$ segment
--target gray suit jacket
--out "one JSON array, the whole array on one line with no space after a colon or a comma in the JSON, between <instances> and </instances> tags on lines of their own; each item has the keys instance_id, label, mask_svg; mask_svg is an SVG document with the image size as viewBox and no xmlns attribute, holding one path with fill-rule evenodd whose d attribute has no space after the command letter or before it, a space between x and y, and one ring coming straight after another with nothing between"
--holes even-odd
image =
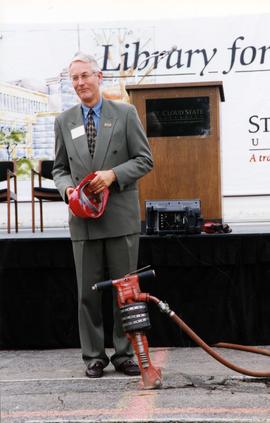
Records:
<instances>
[{"instance_id":1,"label":"gray suit jacket","mask_svg":"<svg viewBox=\"0 0 270 423\"><path fill-rule=\"evenodd\" d=\"M91 157L88 150L86 135L84 130L81 106L77 105L59 115L55 121L55 135L56 139L53 175L55 183L62 197L66 202L65 193L67 186L76 186L88 174L95 171L113 169L118 180L111 185L108 203L104 215L98 219L88 219L78 218L69 213L69 219L70 231L72 240L78 240L97 239L121 236L140 232L140 215L137 184L137 180L152 169L153 163L148 141L134 106L103 99L99 129L96 140L96 147L93 159Z\"/></svg>"}]
</instances>

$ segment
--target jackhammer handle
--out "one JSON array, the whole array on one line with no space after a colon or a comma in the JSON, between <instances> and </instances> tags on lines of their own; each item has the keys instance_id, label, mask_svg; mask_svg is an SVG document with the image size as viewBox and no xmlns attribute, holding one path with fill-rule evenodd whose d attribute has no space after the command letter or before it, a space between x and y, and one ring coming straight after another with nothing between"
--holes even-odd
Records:
<instances>
[{"instance_id":1,"label":"jackhammer handle","mask_svg":"<svg viewBox=\"0 0 270 423\"><path fill-rule=\"evenodd\" d=\"M113 282L112 280L108 280L100 282L94 284L92 287L93 290L100 290L105 289L112 286Z\"/></svg>"},{"instance_id":2,"label":"jackhammer handle","mask_svg":"<svg viewBox=\"0 0 270 423\"><path fill-rule=\"evenodd\" d=\"M105 289L114 285L117 280L117 278L114 282L114 280L108 280L100 282L95 283L92 287L93 290L100 290ZM148 271L140 272L137 274L139 278L140 281L143 280L155 277L155 273L154 270L146 270ZM128 274L127 276L123 278L123 279L130 276Z\"/></svg>"},{"instance_id":3,"label":"jackhammer handle","mask_svg":"<svg viewBox=\"0 0 270 423\"><path fill-rule=\"evenodd\" d=\"M142 280L154 278L155 276L155 272L152 268L151 270L148 270L143 272L139 272L138 275L140 281Z\"/></svg>"}]
</instances>

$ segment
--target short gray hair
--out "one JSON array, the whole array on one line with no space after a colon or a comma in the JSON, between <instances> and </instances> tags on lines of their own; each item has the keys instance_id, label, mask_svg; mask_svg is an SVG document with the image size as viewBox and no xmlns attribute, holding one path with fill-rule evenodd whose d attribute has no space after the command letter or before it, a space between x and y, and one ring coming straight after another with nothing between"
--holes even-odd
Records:
<instances>
[{"instance_id":1,"label":"short gray hair","mask_svg":"<svg viewBox=\"0 0 270 423\"><path fill-rule=\"evenodd\" d=\"M86 54L82 52L79 52L75 54L75 55L72 59L69 65L69 70L73 62L80 61L87 63L89 63L93 65L93 70L98 72L99 71L101 70L96 60L93 56Z\"/></svg>"}]
</instances>

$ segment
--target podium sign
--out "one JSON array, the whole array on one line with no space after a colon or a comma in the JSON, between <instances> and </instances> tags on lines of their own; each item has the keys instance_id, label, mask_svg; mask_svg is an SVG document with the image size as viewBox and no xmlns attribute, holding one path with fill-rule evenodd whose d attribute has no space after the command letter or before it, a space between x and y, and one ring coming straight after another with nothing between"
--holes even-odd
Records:
<instances>
[{"instance_id":1,"label":"podium sign","mask_svg":"<svg viewBox=\"0 0 270 423\"><path fill-rule=\"evenodd\" d=\"M209 97L205 96L206 97L191 97L171 99L167 98L161 99L147 99L146 103L147 137L176 136L209 135L210 131Z\"/></svg>"},{"instance_id":2,"label":"podium sign","mask_svg":"<svg viewBox=\"0 0 270 423\"><path fill-rule=\"evenodd\" d=\"M140 202L142 213L142 220L144 220L144 200L180 199L192 199L197 198L201 200L201 208L203 219L222 221L221 192L219 103L224 100L222 82L215 82L180 84L162 84L130 85L126 87L131 103L135 105L149 140L154 159L154 169L139 182L140 196Z\"/></svg>"}]
</instances>

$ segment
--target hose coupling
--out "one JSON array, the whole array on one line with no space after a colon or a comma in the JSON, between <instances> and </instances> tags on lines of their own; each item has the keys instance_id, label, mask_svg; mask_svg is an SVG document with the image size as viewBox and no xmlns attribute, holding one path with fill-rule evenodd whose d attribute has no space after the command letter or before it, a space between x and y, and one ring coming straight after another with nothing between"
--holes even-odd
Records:
<instances>
[{"instance_id":1,"label":"hose coupling","mask_svg":"<svg viewBox=\"0 0 270 423\"><path fill-rule=\"evenodd\" d=\"M170 315L172 311L170 309L168 303L161 301L160 300L158 304L157 304L160 309L161 312L165 313Z\"/></svg>"}]
</instances>

